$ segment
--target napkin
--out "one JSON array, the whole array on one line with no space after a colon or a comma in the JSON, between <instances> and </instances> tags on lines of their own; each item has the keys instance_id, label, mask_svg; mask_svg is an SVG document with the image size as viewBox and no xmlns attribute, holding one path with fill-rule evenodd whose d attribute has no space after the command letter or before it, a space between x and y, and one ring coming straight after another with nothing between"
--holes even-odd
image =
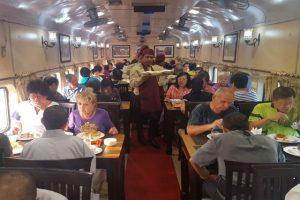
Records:
<instances>
[{"instance_id":1,"label":"napkin","mask_svg":"<svg viewBox=\"0 0 300 200\"><path fill-rule=\"evenodd\" d=\"M252 128L251 130L251 134L252 133L255 135L261 135L262 133L262 128L258 129L256 128Z\"/></svg>"}]
</instances>

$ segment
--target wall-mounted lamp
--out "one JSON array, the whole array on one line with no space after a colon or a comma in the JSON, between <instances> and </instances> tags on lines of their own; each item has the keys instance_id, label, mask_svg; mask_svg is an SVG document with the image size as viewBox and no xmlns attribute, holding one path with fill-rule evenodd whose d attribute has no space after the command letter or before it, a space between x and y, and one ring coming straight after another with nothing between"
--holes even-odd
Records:
<instances>
[{"instance_id":1,"label":"wall-mounted lamp","mask_svg":"<svg viewBox=\"0 0 300 200\"><path fill-rule=\"evenodd\" d=\"M187 49L189 46L190 45L186 42L183 42L182 46Z\"/></svg>"},{"instance_id":2,"label":"wall-mounted lamp","mask_svg":"<svg viewBox=\"0 0 300 200\"><path fill-rule=\"evenodd\" d=\"M211 40L213 47L217 48L223 45L223 40L218 41L220 40L218 40L218 36L212 36L212 40Z\"/></svg>"},{"instance_id":3,"label":"wall-mounted lamp","mask_svg":"<svg viewBox=\"0 0 300 200\"><path fill-rule=\"evenodd\" d=\"M194 42L193 40L191 44L193 48L198 49L200 48L200 45L199 40L194 40Z\"/></svg>"},{"instance_id":4,"label":"wall-mounted lamp","mask_svg":"<svg viewBox=\"0 0 300 200\"><path fill-rule=\"evenodd\" d=\"M244 32L244 39L246 44L250 46L254 46L255 48L256 44L258 46L260 42L260 34L258 34L257 38L253 38L253 29L245 29Z\"/></svg>"},{"instance_id":5,"label":"wall-mounted lamp","mask_svg":"<svg viewBox=\"0 0 300 200\"><path fill-rule=\"evenodd\" d=\"M106 44L106 48L109 49L110 45L108 44Z\"/></svg>"},{"instance_id":6,"label":"wall-mounted lamp","mask_svg":"<svg viewBox=\"0 0 300 200\"><path fill-rule=\"evenodd\" d=\"M75 37L73 43L74 48L79 48L81 45L81 37Z\"/></svg>"},{"instance_id":7,"label":"wall-mounted lamp","mask_svg":"<svg viewBox=\"0 0 300 200\"><path fill-rule=\"evenodd\" d=\"M180 43L176 43L176 48L180 48Z\"/></svg>"},{"instance_id":8,"label":"wall-mounted lamp","mask_svg":"<svg viewBox=\"0 0 300 200\"><path fill-rule=\"evenodd\" d=\"M51 48L55 46L57 39L56 34L57 33L53 31L49 31L48 34L48 41L46 40L44 40L43 35L41 39L42 39L42 46L45 47L49 47Z\"/></svg>"},{"instance_id":9,"label":"wall-mounted lamp","mask_svg":"<svg viewBox=\"0 0 300 200\"><path fill-rule=\"evenodd\" d=\"M95 41L91 41L89 45L88 44L88 48L92 48L97 47L97 45Z\"/></svg>"}]
</instances>

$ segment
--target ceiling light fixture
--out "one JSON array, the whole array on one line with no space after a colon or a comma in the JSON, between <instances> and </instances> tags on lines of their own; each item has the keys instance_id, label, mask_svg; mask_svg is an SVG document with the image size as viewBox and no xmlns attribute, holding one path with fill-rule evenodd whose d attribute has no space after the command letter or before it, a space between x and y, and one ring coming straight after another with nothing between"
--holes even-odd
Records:
<instances>
[{"instance_id":1,"label":"ceiling light fixture","mask_svg":"<svg viewBox=\"0 0 300 200\"><path fill-rule=\"evenodd\" d=\"M106 23L108 24L114 24L114 21L110 21L108 22Z\"/></svg>"},{"instance_id":2,"label":"ceiling light fixture","mask_svg":"<svg viewBox=\"0 0 300 200\"><path fill-rule=\"evenodd\" d=\"M191 14L196 14L194 15L201 13L197 10L195 10L193 9L188 12Z\"/></svg>"}]
</instances>

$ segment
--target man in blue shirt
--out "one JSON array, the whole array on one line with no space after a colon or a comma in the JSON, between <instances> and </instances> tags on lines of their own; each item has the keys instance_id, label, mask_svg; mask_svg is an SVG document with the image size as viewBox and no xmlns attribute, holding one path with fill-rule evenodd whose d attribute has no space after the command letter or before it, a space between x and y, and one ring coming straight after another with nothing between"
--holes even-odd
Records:
<instances>
[{"instance_id":1,"label":"man in blue shirt","mask_svg":"<svg viewBox=\"0 0 300 200\"><path fill-rule=\"evenodd\" d=\"M65 77L66 81L68 85L67 86L63 88L62 94L64 97L72 102L76 102L76 101L75 97L77 93L83 91L85 88L85 86L78 84L78 80L76 76L72 74L67 74Z\"/></svg>"}]
</instances>

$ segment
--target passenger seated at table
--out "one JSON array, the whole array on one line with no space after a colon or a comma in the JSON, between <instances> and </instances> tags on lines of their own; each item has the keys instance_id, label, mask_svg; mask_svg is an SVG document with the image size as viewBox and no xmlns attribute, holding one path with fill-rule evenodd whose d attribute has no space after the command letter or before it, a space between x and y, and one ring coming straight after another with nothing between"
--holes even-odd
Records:
<instances>
[{"instance_id":1,"label":"passenger seated at table","mask_svg":"<svg viewBox=\"0 0 300 200\"><path fill-rule=\"evenodd\" d=\"M57 78L55 77L53 77L49 76L51 77L46 77L44 78L44 82L48 85L49 91L48 100L55 101L62 101L67 100L58 92L57 91L59 82Z\"/></svg>"},{"instance_id":2,"label":"passenger seated at table","mask_svg":"<svg viewBox=\"0 0 300 200\"><path fill-rule=\"evenodd\" d=\"M113 135L118 133L118 131L113 123L112 123L110 118L108 112L103 109L97 108L97 101L96 94L89 88L85 89L87 90L81 92L76 95L77 109L71 112L69 118L69 122L68 126L71 132L73 132L75 135L81 132L80 130L81 126L82 126L88 122L93 124L96 126L97 130L102 132L104 133L108 133Z\"/></svg>"},{"instance_id":3,"label":"passenger seated at table","mask_svg":"<svg viewBox=\"0 0 300 200\"><path fill-rule=\"evenodd\" d=\"M2 156L4 157L8 157L12 155L12 147L10 143L10 141L8 137L2 133L0 133L0 152L1 150L3 154ZM1 159L1 155L0 154L0 159Z\"/></svg>"},{"instance_id":4,"label":"passenger seated at table","mask_svg":"<svg viewBox=\"0 0 300 200\"><path fill-rule=\"evenodd\" d=\"M86 87L78 83L78 79L76 75L71 74L67 74L65 77L67 85L63 89L62 95L67 99L72 102L74 102L76 101L75 97L77 93L83 91L85 88Z\"/></svg>"},{"instance_id":5,"label":"passenger seated at table","mask_svg":"<svg viewBox=\"0 0 300 200\"><path fill-rule=\"evenodd\" d=\"M227 88L220 88L213 96L211 102L198 105L192 112L188 122L187 129L187 133L190 135L195 136L200 134L207 133L213 129L217 128L220 129L222 128L222 119L228 114L237 110L232 106L233 100L233 94L231 89Z\"/></svg>"},{"instance_id":6,"label":"passenger seated at table","mask_svg":"<svg viewBox=\"0 0 300 200\"><path fill-rule=\"evenodd\" d=\"M26 89L28 94L29 100L21 102L16 108L16 109L12 115L13 125L13 130L12 128L14 134L25 133L35 134L33 135L40 136L45 130L45 126L41 123L41 119L43 115L44 110L49 107L55 105L59 105L55 102L51 101L47 99L49 92L48 86L41 80L37 79L38 80L31 80L28 84Z\"/></svg>"},{"instance_id":7,"label":"passenger seated at table","mask_svg":"<svg viewBox=\"0 0 300 200\"><path fill-rule=\"evenodd\" d=\"M197 78L194 78L191 85L192 85L192 87L190 93L185 95L183 98L184 99L193 102L204 102L211 101L212 99L212 94L204 91L203 84L203 80L199 77L195 77Z\"/></svg>"},{"instance_id":8,"label":"passenger seated at table","mask_svg":"<svg viewBox=\"0 0 300 200\"><path fill-rule=\"evenodd\" d=\"M81 79L79 80L79 84L86 86L87 83L90 82L98 81L98 79L94 77L91 77L91 73L90 69L86 67L82 67L80 70Z\"/></svg>"},{"instance_id":9,"label":"passenger seated at table","mask_svg":"<svg viewBox=\"0 0 300 200\"><path fill-rule=\"evenodd\" d=\"M210 77L208 72L203 70L204 71L200 71L198 75L196 76L199 77L202 79L203 83L203 85L204 91L209 93L214 94L215 92L214 88L210 85Z\"/></svg>"},{"instance_id":10,"label":"passenger seated at table","mask_svg":"<svg viewBox=\"0 0 300 200\"><path fill-rule=\"evenodd\" d=\"M229 81L230 73L228 72L219 72L218 75L217 83L213 85L214 90L216 90L220 88L221 87L229 87Z\"/></svg>"},{"instance_id":11,"label":"passenger seated at table","mask_svg":"<svg viewBox=\"0 0 300 200\"><path fill-rule=\"evenodd\" d=\"M263 135L253 135L249 130L249 124L246 116L237 112L229 114L223 118L223 123L222 121L224 135L223 133L213 138L197 150L195 154L191 157L190 162L195 170L204 181L203 188L206 193L213 199L224 199L220 193L224 195L225 185L226 170L224 160L249 163L271 163L284 162L285 158L282 152L282 149L276 141ZM206 167L216 160L218 163L218 174L210 174ZM216 188L220 189L218 192Z\"/></svg>"},{"instance_id":12,"label":"passenger seated at table","mask_svg":"<svg viewBox=\"0 0 300 200\"><path fill-rule=\"evenodd\" d=\"M95 66L94 67L91 71L93 77L96 78L100 83L103 79L104 74L102 72L102 67L98 64Z\"/></svg>"},{"instance_id":13,"label":"passenger seated at table","mask_svg":"<svg viewBox=\"0 0 300 200\"><path fill-rule=\"evenodd\" d=\"M249 74L242 72L237 72L237 73L233 75L230 79L230 84L231 82L234 93L234 99L235 101L250 102L254 102L258 101L258 99L256 93L249 88L247 88L251 86L248 86L250 81L249 80Z\"/></svg>"},{"instance_id":14,"label":"passenger seated at table","mask_svg":"<svg viewBox=\"0 0 300 200\"><path fill-rule=\"evenodd\" d=\"M300 137L299 130L296 130L291 127L293 123L300 123L300 116L298 108L294 105L294 100L296 96L295 91L291 88L282 86L277 88L273 91L272 102L268 103L263 103L256 105L250 115L249 120L251 127L258 127L258 128L262 127L264 132L268 134L282 134Z\"/></svg>"},{"instance_id":15,"label":"passenger seated at table","mask_svg":"<svg viewBox=\"0 0 300 200\"><path fill-rule=\"evenodd\" d=\"M116 65L116 68L112 70L112 79L117 82L121 80L122 80L123 71L122 70L124 66L124 64L120 62L119 61Z\"/></svg>"},{"instance_id":16,"label":"passenger seated at table","mask_svg":"<svg viewBox=\"0 0 300 200\"><path fill-rule=\"evenodd\" d=\"M63 131L67 127L68 121L68 114L64 108L56 105L57 106L52 106L46 109L43 115L42 122L46 129L41 138L33 140L25 145L23 150L21 154L21 158L31 160L50 160L69 159L85 157L92 157L95 155L93 153L81 138L68 135Z\"/></svg>"},{"instance_id":17,"label":"passenger seated at table","mask_svg":"<svg viewBox=\"0 0 300 200\"><path fill-rule=\"evenodd\" d=\"M177 75L176 80L176 81L175 85L171 85L168 90L166 94L166 96L165 100L174 99L181 99L191 91L190 86L191 88L191 82L189 74L185 72L181 72L181 73Z\"/></svg>"},{"instance_id":18,"label":"passenger seated at table","mask_svg":"<svg viewBox=\"0 0 300 200\"><path fill-rule=\"evenodd\" d=\"M101 91L97 97L97 101L100 102L121 102L121 98L119 92L119 91L116 87L115 88L113 83L110 78L105 78L101 83Z\"/></svg>"}]
</instances>

